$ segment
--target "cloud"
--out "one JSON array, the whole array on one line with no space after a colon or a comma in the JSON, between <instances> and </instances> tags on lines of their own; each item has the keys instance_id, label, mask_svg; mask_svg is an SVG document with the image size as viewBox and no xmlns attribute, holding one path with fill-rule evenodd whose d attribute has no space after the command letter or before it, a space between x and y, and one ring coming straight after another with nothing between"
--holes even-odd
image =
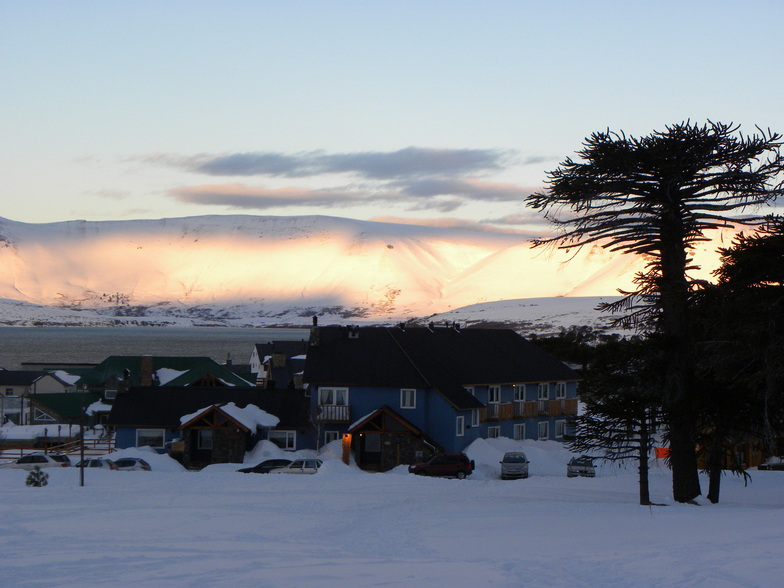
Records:
<instances>
[{"instance_id":1,"label":"cloud","mask_svg":"<svg viewBox=\"0 0 784 588\"><path fill-rule=\"evenodd\" d=\"M276 207L301 206L331 207L357 205L373 199L356 192L333 189L310 190L290 187L273 189L252 187L241 184L229 183L231 184L203 185L177 188L169 191L169 195L181 202L198 204L221 205L239 208L267 209Z\"/></svg>"},{"instance_id":2,"label":"cloud","mask_svg":"<svg viewBox=\"0 0 784 588\"><path fill-rule=\"evenodd\" d=\"M489 149L442 149L409 147L391 152L326 153L318 151L289 154L274 152L249 152L220 155L209 155L205 154L188 157L163 154L153 154L135 159L143 162L182 168L193 172L215 176L250 176L261 175L277 177L303 177L330 174L352 174L362 178L379 180L415 177L442 176L460 176L504 169L511 155L508 151Z\"/></svg>"},{"instance_id":3,"label":"cloud","mask_svg":"<svg viewBox=\"0 0 784 588\"><path fill-rule=\"evenodd\" d=\"M489 201L521 201L536 190L509 183L502 183L470 179L449 179L427 178L424 179L398 183L403 193L416 197L445 195L462 196L472 200Z\"/></svg>"}]
</instances>

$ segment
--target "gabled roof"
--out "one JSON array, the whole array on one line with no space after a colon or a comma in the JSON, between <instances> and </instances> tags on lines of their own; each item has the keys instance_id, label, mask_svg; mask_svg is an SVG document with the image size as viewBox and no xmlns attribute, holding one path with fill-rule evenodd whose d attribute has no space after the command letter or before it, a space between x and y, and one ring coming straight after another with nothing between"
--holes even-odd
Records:
<instances>
[{"instance_id":1,"label":"gabled roof","mask_svg":"<svg viewBox=\"0 0 784 588\"><path fill-rule=\"evenodd\" d=\"M457 408L475 408L470 399L482 407L463 387L474 385L579 380L578 374L510 329L460 329L441 327L319 327L318 344L308 348L304 379L311 384L326 385L435 388Z\"/></svg>"},{"instance_id":2,"label":"gabled roof","mask_svg":"<svg viewBox=\"0 0 784 588\"><path fill-rule=\"evenodd\" d=\"M77 392L73 393L50 393L30 395L31 402L45 412L59 416L64 419L79 419L83 410L100 399L100 395L95 393L86 393Z\"/></svg>"},{"instance_id":3,"label":"gabled roof","mask_svg":"<svg viewBox=\"0 0 784 588\"><path fill-rule=\"evenodd\" d=\"M380 432L401 431L405 431L417 436L422 436L421 430L387 406L383 406L362 418L358 421L352 424L346 432L353 433L366 430L374 430Z\"/></svg>"},{"instance_id":4,"label":"gabled roof","mask_svg":"<svg viewBox=\"0 0 784 588\"><path fill-rule=\"evenodd\" d=\"M188 386L208 375L229 386L248 386L253 384L241 378L230 369L208 357L152 356L146 356L146 360L152 361L153 386L160 385L156 380L156 373L161 369L167 376L165 385L176 386ZM118 381L124 380L126 369L130 374L131 386L141 386L142 366L145 356L111 356L84 374L78 382L78 386L99 386L111 380ZM175 379L169 379L171 372L181 372Z\"/></svg>"},{"instance_id":5,"label":"gabled roof","mask_svg":"<svg viewBox=\"0 0 784 588\"><path fill-rule=\"evenodd\" d=\"M234 423L245 431L254 431L257 426L266 427L274 427L280 422L279 418L264 411L253 404L249 404L242 408L230 402L222 405L215 404L180 418L180 428L184 429L207 422L214 424L221 421Z\"/></svg>"},{"instance_id":6,"label":"gabled roof","mask_svg":"<svg viewBox=\"0 0 784 588\"><path fill-rule=\"evenodd\" d=\"M201 411L207 407L232 403L241 408L253 405L280 419L279 428L302 428L307 426L309 413L309 404L304 394L286 390L267 390L256 387L137 387L117 395L108 418L108 425L119 426L179 428L181 417Z\"/></svg>"}]
</instances>

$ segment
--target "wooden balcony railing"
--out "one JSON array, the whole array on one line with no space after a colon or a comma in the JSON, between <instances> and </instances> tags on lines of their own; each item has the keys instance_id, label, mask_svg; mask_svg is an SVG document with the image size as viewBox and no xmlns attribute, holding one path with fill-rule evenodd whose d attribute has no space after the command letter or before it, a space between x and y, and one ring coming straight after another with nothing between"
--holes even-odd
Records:
<instances>
[{"instance_id":1,"label":"wooden balcony railing","mask_svg":"<svg viewBox=\"0 0 784 588\"><path fill-rule=\"evenodd\" d=\"M346 405L319 405L317 419L322 422L350 422L350 406Z\"/></svg>"}]
</instances>

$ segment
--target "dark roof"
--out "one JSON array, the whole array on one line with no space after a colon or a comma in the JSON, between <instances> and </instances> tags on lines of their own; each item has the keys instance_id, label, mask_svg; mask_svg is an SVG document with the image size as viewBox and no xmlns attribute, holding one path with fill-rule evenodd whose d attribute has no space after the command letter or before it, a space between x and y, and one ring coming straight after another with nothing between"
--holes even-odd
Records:
<instances>
[{"instance_id":1,"label":"dark roof","mask_svg":"<svg viewBox=\"0 0 784 588\"><path fill-rule=\"evenodd\" d=\"M16 370L10 370L0 369L0 386L25 386L30 385L46 373L42 371Z\"/></svg>"},{"instance_id":2,"label":"dark roof","mask_svg":"<svg viewBox=\"0 0 784 588\"><path fill-rule=\"evenodd\" d=\"M107 421L109 425L118 426L157 427L179 427L181 417L213 405L232 402L241 408L252 404L279 418L278 428L301 428L307 426L309 404L303 393L298 393L288 390L268 390L255 387L164 387L132 387L129 392L118 393Z\"/></svg>"},{"instance_id":3,"label":"dark roof","mask_svg":"<svg viewBox=\"0 0 784 588\"><path fill-rule=\"evenodd\" d=\"M263 362L263 358L274 353L282 353L289 357L306 354L308 349L308 341L270 341L268 342L256 344L255 348L258 356Z\"/></svg>"},{"instance_id":4,"label":"dark roof","mask_svg":"<svg viewBox=\"0 0 784 588\"><path fill-rule=\"evenodd\" d=\"M461 329L442 327L319 327L318 343L308 349L304 378L309 384L354 386L429 387L438 389L445 398L460 408L474 408L464 387L474 385L579 380L579 375L563 363L511 330L503 329Z\"/></svg>"},{"instance_id":5,"label":"dark roof","mask_svg":"<svg viewBox=\"0 0 784 588\"><path fill-rule=\"evenodd\" d=\"M153 374L161 369L167 369L184 373L166 384L185 386L198 379L208 374L212 375L230 385L239 386L246 386L251 383L244 380L227 367L218 363L209 357L157 356L151 356ZM84 374L77 384L89 386L99 386L111 380L122 381L126 370L130 372L131 384L138 387L141 383L142 361L144 356L110 356L88 372Z\"/></svg>"}]
</instances>

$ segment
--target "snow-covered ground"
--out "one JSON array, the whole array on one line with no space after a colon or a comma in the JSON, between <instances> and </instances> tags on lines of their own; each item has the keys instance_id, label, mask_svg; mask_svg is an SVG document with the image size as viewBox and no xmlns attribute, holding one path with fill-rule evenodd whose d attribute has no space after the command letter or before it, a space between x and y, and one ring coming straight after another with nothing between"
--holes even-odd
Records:
<instances>
[{"instance_id":1,"label":"snow-covered ground","mask_svg":"<svg viewBox=\"0 0 784 588\"><path fill-rule=\"evenodd\" d=\"M720 505L685 506L671 503L669 472L655 464L651 476L652 498L669 506L639 507L635 471L603 466L595 479L569 479L564 475L569 453L557 442L479 440L466 451L477 463L477 471L466 481L409 476L404 467L382 474L366 473L338 461L339 446L332 444L322 454L325 464L316 476L236 474L234 464L216 465L197 473L185 471L174 461L138 448L113 455L140 455L152 464L153 472L85 471L86 486L80 488L78 469L49 469L49 486L28 489L23 470L0 470L0 553L0 586L321 586L637 586L764 587L781 585L784 538L784 472L751 472L754 480L746 489L738 478L725 477ZM497 480L502 452L523 449L531 461L529 480ZM266 442L245 460L250 464L282 454Z\"/></svg>"}]
</instances>

